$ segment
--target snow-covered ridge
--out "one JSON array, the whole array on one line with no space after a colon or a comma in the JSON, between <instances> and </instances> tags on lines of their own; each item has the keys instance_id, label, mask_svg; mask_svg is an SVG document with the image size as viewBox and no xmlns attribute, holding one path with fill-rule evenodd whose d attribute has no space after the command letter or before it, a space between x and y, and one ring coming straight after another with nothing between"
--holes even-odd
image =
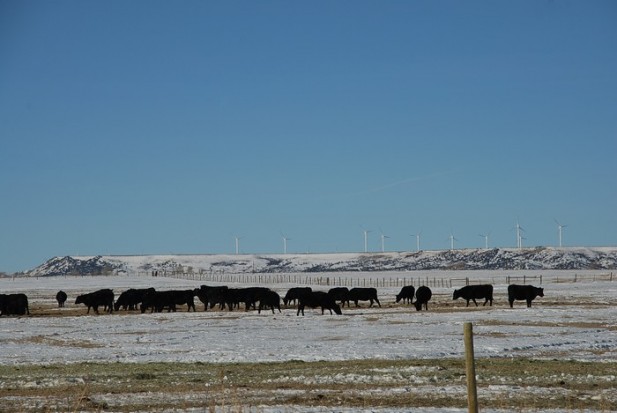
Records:
<instances>
[{"instance_id":1,"label":"snow-covered ridge","mask_svg":"<svg viewBox=\"0 0 617 413\"><path fill-rule=\"evenodd\" d=\"M228 273L266 273L386 271L435 270L569 270L617 269L617 247L563 248L538 247L521 249L475 249L408 252L308 254L206 255L146 255L124 256L77 256L55 257L26 273L30 276L83 275L158 272L162 275L167 272L203 273L207 272Z\"/></svg>"}]
</instances>

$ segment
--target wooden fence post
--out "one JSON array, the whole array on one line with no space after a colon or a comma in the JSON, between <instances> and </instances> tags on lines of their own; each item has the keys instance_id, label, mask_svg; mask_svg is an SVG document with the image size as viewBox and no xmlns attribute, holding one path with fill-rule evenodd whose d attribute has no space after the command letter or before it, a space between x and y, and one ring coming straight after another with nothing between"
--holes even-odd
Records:
<instances>
[{"instance_id":1,"label":"wooden fence post","mask_svg":"<svg viewBox=\"0 0 617 413\"><path fill-rule=\"evenodd\" d=\"M477 390L475 368L475 361L473 341L472 323L468 322L464 322L464 338L466 361L467 392L468 398L468 413L478 413Z\"/></svg>"}]
</instances>

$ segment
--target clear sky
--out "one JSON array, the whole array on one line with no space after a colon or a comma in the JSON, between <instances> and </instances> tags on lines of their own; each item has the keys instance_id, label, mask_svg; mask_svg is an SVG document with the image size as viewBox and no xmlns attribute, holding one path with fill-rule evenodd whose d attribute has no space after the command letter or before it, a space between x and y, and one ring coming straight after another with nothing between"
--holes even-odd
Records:
<instances>
[{"instance_id":1,"label":"clear sky","mask_svg":"<svg viewBox=\"0 0 617 413\"><path fill-rule=\"evenodd\" d=\"M416 249L415 234L421 231L421 249L448 249L452 233L457 248L483 248L485 232L491 247L516 247L516 220L525 229L523 246L558 245L557 219L563 226L563 246L617 246L617 1L518 1L149 1L0 1L0 272L28 270L52 257L67 255L190 253L235 253L235 236L239 236L241 253L282 253L282 234L289 238L288 253L364 251L363 229L369 230L369 250L381 250L380 231L389 237L384 244L388 251Z\"/></svg>"}]
</instances>

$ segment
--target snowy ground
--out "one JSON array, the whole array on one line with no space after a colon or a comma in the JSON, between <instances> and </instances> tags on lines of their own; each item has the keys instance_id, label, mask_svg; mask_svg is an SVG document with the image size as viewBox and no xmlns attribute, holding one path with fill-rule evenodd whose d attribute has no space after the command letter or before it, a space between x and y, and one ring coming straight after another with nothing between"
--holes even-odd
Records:
<instances>
[{"instance_id":1,"label":"snowy ground","mask_svg":"<svg viewBox=\"0 0 617 413\"><path fill-rule=\"evenodd\" d=\"M30 299L32 317L3 317L0 321L1 364L98 361L146 362L150 361L225 362L296 360L310 361L319 360L425 358L461 357L463 353L462 329L464 321L474 322L476 353L478 357L521 356L543 358L560 357L573 359L617 361L617 282L553 283L554 271L544 277L545 298L536 298L532 308L526 308L524 302L517 302L512 310L507 305L505 283L495 283L495 303L493 307L465 308L464 300L451 301L451 288L433 288L434 296L427 312L417 312L408 306L394 304L394 296L400 288L378 288L383 308L368 308L367 302L359 309L344 310L343 316L321 315L320 310L308 311L305 317L297 317L294 309L284 309L282 313L201 311L188 313L183 309L176 313L145 314L120 312L113 315L86 315L86 308L77 314L73 302L77 294L105 287L113 288L117 294L130 287L154 286L158 289L191 288L199 285L200 281L147 277L64 277L0 279L0 293L25 292ZM55 292L61 288L69 294L67 309L53 309ZM71 311L77 315L60 317L36 316L44 309L61 315ZM282 295L290 285L269 285Z\"/></svg>"},{"instance_id":2,"label":"snowy ground","mask_svg":"<svg viewBox=\"0 0 617 413\"><path fill-rule=\"evenodd\" d=\"M0 317L0 364L18 366L26 364L61 364L91 361L133 363L156 362L246 362L296 360L308 361L327 360L463 358L463 323L469 321L474 324L475 357L524 357L547 359L617 362L617 281L556 282L573 279L574 272L559 271L515 273L532 277L542 274L545 296L534 301L532 308L526 308L525 302L516 302L513 309L508 308L506 276L510 273L488 271L468 273L431 271L410 274L374 273L337 274L336 277L385 278L395 276L419 279L463 278L491 280L495 287L494 307L465 307L465 301L452 301L452 288L432 287L434 295L427 311L418 312L408 305L394 304L394 297L400 287L377 288L383 308L369 308L366 302L359 308L343 309L343 315L321 315L320 309L307 311L305 317L297 316L294 308L283 309L283 313L233 311L203 311L203 305L198 304L198 313L186 312L147 314L120 311L110 315L86 315L86 308L72 304L78 294L102 288L113 288L117 294L129 288L185 289L197 287L202 281L147 276L0 278L0 293L26 292L30 300L31 317ZM411 387L389 389L394 398L398 391L417 394L445 393L465 396L464 383L435 384L418 382ZM317 406L278 406L274 403L254 410L245 406L242 411L273 412L345 412L360 411L355 408L328 408ZM521 391L522 387L496 384L480 389L479 398L508 398ZM93 400L112 406L139 399L139 393L92 395ZM558 388L525 386L525 391L534 397L576 397ZM323 385L348 381L351 393L359 377L346 378L333 375L319 378ZM583 397L599 397L601 407L617 405L614 394L604 392ZM56 309L55 294L60 288L70 294L66 309ZM418 412L463 412L455 408L418 408ZM396 408L372 408L361 410L381 413L410 411ZM283 295L292 284L265 284ZM170 400L171 394L147 393L147 399ZM34 406L48 402L48 398L21 399ZM204 412L205 408L173 408L173 412ZM588 379L617 383L617 378L613 375ZM485 410L496 413L522 411L517 408ZM380 380L391 380L395 372L385 372ZM599 412L607 409L583 410L574 406L575 411ZM571 409L552 409L552 413L571 412ZM592 273L579 273L591 280ZM181 407L186 399L178 399L177 405ZM327 290L325 286L313 286L317 290ZM44 387L45 383L31 384Z\"/></svg>"}]
</instances>

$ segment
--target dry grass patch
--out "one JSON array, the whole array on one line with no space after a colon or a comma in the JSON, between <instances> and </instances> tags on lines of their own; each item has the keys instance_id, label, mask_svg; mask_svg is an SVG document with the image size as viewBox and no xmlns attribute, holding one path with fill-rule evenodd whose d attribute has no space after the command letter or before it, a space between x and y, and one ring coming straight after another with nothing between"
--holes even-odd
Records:
<instances>
[{"instance_id":1,"label":"dry grass patch","mask_svg":"<svg viewBox=\"0 0 617 413\"><path fill-rule=\"evenodd\" d=\"M105 346L88 341L84 340L66 340L39 335L17 340L11 340L17 343L29 343L42 344L52 346L64 347L83 348L101 348Z\"/></svg>"},{"instance_id":2,"label":"dry grass patch","mask_svg":"<svg viewBox=\"0 0 617 413\"><path fill-rule=\"evenodd\" d=\"M241 407L261 405L375 407L411 408L416 407L464 407L465 373L463 362L459 360L441 359L437 360L365 360L318 362L293 361L272 363L142 363L138 364L116 363L84 363L69 365L31 366L0 366L0 404L14 411L28 412L45 411L70 411L75 404L84 412L107 410L122 411L175 409L179 411L193 407L208 409L214 406L235 406ZM564 408L617 410L615 363L588 363L559 360L502 359L479 359L476 366L481 406L496 408Z\"/></svg>"}]
</instances>

